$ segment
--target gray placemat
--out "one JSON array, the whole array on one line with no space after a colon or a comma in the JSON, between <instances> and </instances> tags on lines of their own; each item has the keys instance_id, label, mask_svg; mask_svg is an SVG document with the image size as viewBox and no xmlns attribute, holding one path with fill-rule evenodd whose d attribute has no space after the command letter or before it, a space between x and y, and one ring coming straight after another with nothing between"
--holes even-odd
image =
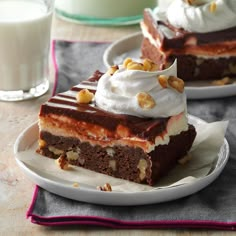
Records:
<instances>
[{"instance_id":1,"label":"gray placemat","mask_svg":"<svg viewBox=\"0 0 236 236\"><path fill-rule=\"evenodd\" d=\"M79 43L75 43L64 41L53 41L53 47L54 59L56 60L57 70L57 75L54 94L68 90L71 87L77 84L81 81L86 80L92 73L98 69L102 71L106 71L106 67L103 63L103 53L107 47L108 47L109 43L84 42Z\"/></svg>"},{"instance_id":2,"label":"gray placemat","mask_svg":"<svg viewBox=\"0 0 236 236\"><path fill-rule=\"evenodd\" d=\"M72 224L81 225L97 225L116 228L168 228L173 227L178 228L182 227L223 229L236 230L236 123L236 97L227 97L227 98L200 100L192 100L188 101L188 112L209 122L221 120L229 120L229 125L227 130L226 137L230 146L230 156L225 168L218 178L211 184L202 190L190 196L169 202L157 204L138 206L103 206L80 202L64 198L49 192L37 186L27 215L33 223L50 226L57 225L68 225ZM67 90L72 86L87 78L91 73L97 69L104 71L105 69L102 59L103 52L110 45L106 43L76 42L54 41L54 50L57 67L57 79L55 89L56 92L61 92Z\"/></svg>"}]
</instances>

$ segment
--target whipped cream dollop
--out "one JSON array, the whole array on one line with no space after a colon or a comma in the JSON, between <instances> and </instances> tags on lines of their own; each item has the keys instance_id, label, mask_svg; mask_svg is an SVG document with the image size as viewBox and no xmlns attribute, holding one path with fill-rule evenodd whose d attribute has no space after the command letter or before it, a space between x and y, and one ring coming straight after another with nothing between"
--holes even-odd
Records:
<instances>
[{"instance_id":1,"label":"whipped cream dollop","mask_svg":"<svg viewBox=\"0 0 236 236\"><path fill-rule=\"evenodd\" d=\"M158 80L158 75L172 76L176 76L177 72L177 64L175 61L172 66L165 70L159 71L127 70L123 65L118 66L118 70L112 75L108 73L104 74L100 79L98 83L97 90L95 94L95 101L97 106L107 111L114 113L131 115L141 117L149 117L153 118L162 117L167 117L179 114L182 112L186 111L186 97L185 92L179 92L175 89L171 87L163 87ZM149 96L144 96L144 100L151 101L151 107L142 107L140 101L140 94L144 94Z\"/></svg>"},{"instance_id":2,"label":"whipped cream dollop","mask_svg":"<svg viewBox=\"0 0 236 236\"><path fill-rule=\"evenodd\" d=\"M230 28L236 26L236 0L195 0L191 5L184 0L174 0L171 4L167 6L167 9L156 9L155 13L158 19L165 20L169 22L172 25L178 28L182 28L188 31L193 32L205 33L210 32L218 31Z\"/></svg>"}]
</instances>

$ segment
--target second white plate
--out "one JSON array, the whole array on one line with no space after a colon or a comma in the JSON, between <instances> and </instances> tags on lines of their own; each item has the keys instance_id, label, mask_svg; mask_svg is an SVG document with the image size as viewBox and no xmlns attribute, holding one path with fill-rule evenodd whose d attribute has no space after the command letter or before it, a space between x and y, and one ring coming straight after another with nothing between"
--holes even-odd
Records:
<instances>
[{"instance_id":1,"label":"second white plate","mask_svg":"<svg viewBox=\"0 0 236 236\"><path fill-rule=\"evenodd\" d=\"M135 59L140 59L141 53L140 48L141 50L141 45L143 36L141 32L137 32L137 33L127 36L111 44L106 50L103 56L104 63L108 67L115 65L122 64L123 60L128 57L131 57ZM204 85L200 85L196 82L190 84L186 83L186 93L188 99L196 99L217 98L231 96L236 95L236 83L228 85L220 86L215 86L208 84Z\"/></svg>"}]
</instances>

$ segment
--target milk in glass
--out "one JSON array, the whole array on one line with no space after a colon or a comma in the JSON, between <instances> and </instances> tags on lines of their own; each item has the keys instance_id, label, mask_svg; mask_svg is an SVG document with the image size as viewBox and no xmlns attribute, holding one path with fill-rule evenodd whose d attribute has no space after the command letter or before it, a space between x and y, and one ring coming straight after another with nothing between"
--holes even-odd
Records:
<instances>
[{"instance_id":1,"label":"milk in glass","mask_svg":"<svg viewBox=\"0 0 236 236\"><path fill-rule=\"evenodd\" d=\"M50 32L52 16L52 11L49 11L47 6L41 0L1 0L0 3L0 77L0 93L6 91L19 91L17 90L27 91L38 86L48 80L48 59L50 43Z\"/></svg>"}]
</instances>

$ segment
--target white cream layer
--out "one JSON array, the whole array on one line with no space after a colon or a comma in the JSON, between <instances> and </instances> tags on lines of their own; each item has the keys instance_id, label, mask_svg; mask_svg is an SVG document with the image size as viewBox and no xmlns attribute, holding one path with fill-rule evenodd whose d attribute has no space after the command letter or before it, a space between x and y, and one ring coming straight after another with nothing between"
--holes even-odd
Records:
<instances>
[{"instance_id":1,"label":"white cream layer","mask_svg":"<svg viewBox=\"0 0 236 236\"><path fill-rule=\"evenodd\" d=\"M185 113L181 113L181 114L171 117L168 122L166 130L161 134L157 136L154 143L134 136L130 136L127 131L127 127L118 126L116 131L111 134L116 136L116 138L109 138L110 133L102 127L96 125L88 124L84 122L80 122L64 116L59 116L55 114L51 114L44 117L40 117L39 123L39 127L41 132L48 132L55 136L59 136L76 138L83 142L87 141L92 145L99 145L103 147L119 145L123 146L127 145L133 147L139 147L148 153L152 151L159 145L164 145L169 143L171 136L175 136L188 129L188 121Z\"/></svg>"},{"instance_id":2,"label":"white cream layer","mask_svg":"<svg viewBox=\"0 0 236 236\"><path fill-rule=\"evenodd\" d=\"M216 52L216 50L212 51L209 50L207 51L197 46L197 41L195 41L195 46L197 47L191 47L185 48L184 53L184 54L189 55L193 55L200 59L202 58L205 59L216 59L216 60L220 58L229 58L233 55L235 55L235 50L227 51L222 51ZM158 48L160 53L163 53L163 56L165 56L165 53L161 51L161 43L159 38L154 39L152 35L149 32L147 26L143 23L145 22L141 22L141 28L143 36L148 39L151 44L157 48ZM159 26L163 29L160 31L163 31L165 36L170 39L174 37L175 36L168 28L164 26ZM194 45L193 43L192 46Z\"/></svg>"}]
</instances>

